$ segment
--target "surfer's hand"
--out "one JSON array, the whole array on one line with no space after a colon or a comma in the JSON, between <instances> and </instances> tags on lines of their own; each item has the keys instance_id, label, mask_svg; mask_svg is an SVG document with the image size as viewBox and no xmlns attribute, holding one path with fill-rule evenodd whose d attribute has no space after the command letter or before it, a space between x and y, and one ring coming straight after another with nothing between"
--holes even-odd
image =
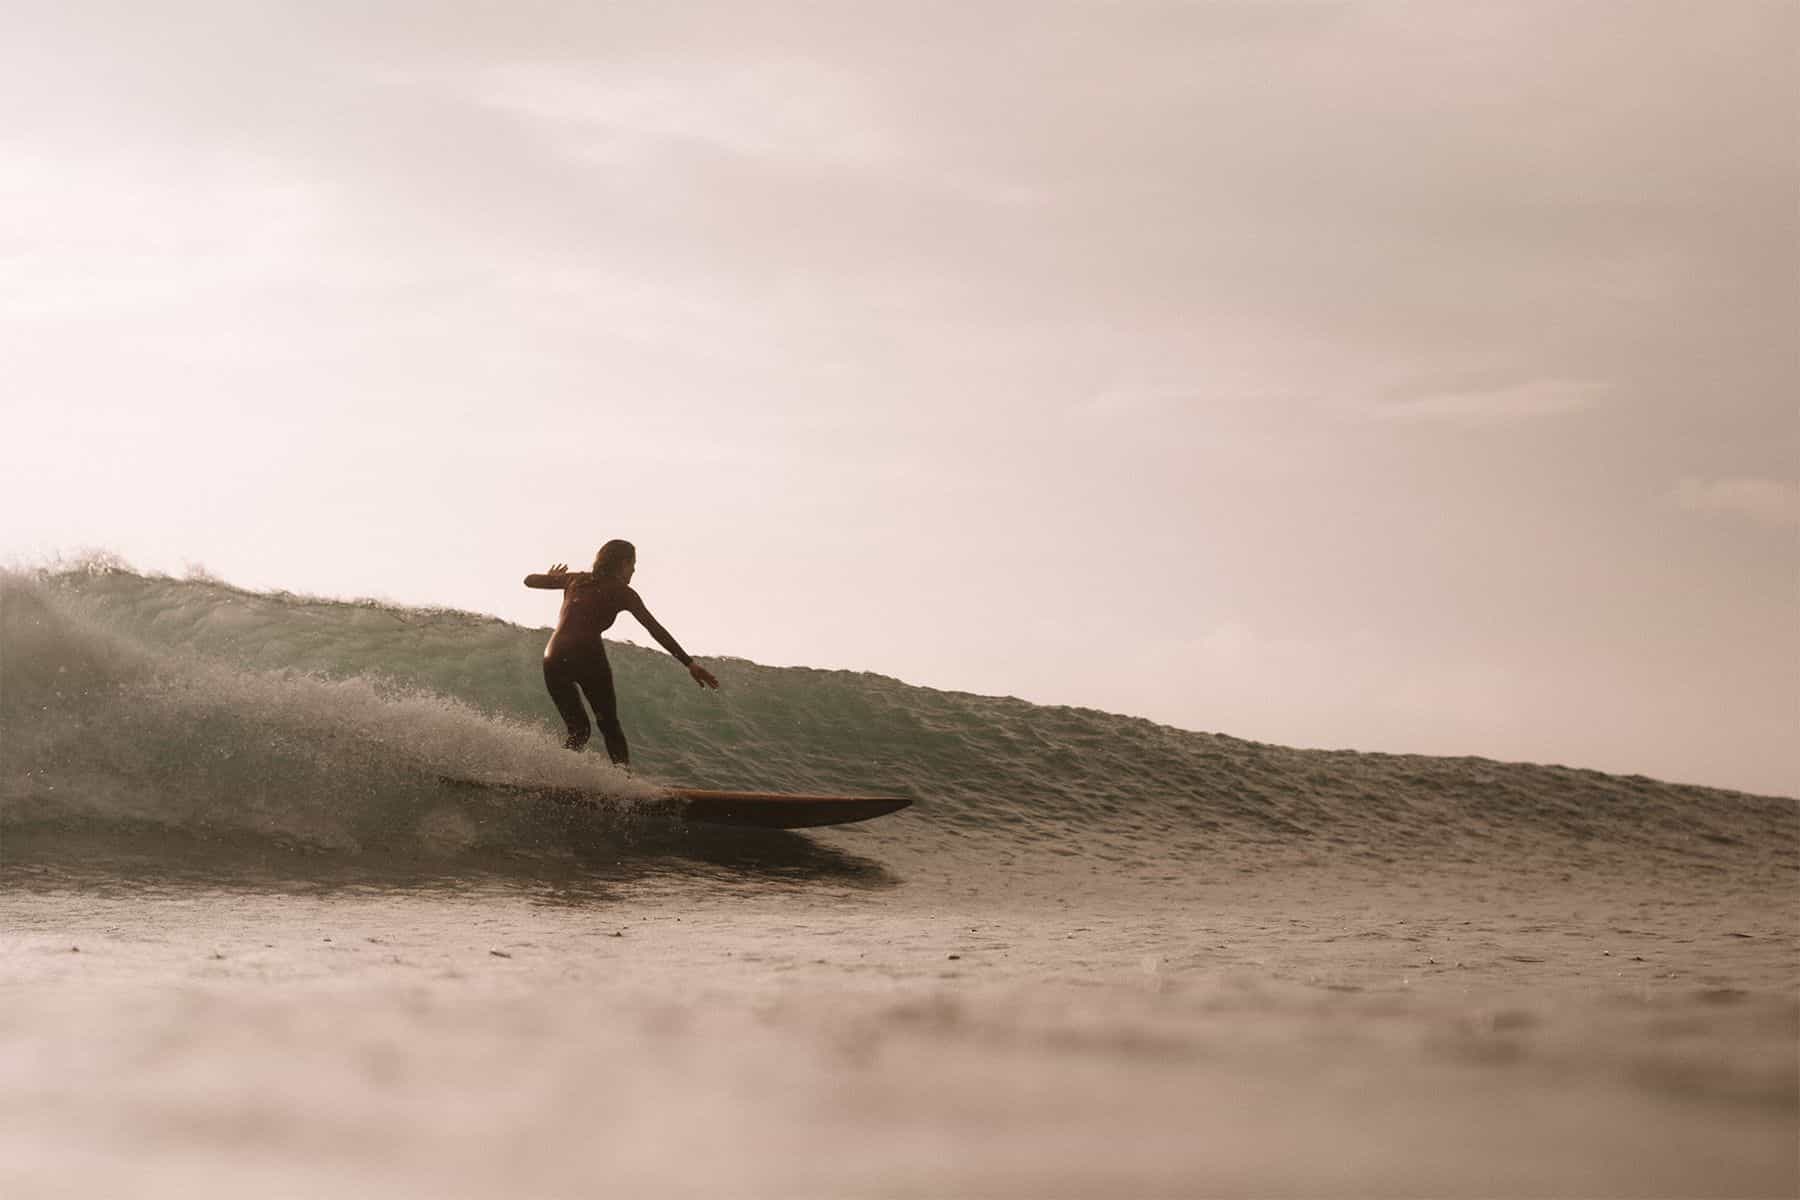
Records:
<instances>
[{"instance_id":1,"label":"surfer's hand","mask_svg":"<svg viewBox=\"0 0 1800 1200\"><path fill-rule=\"evenodd\" d=\"M708 670L696 662L692 662L687 666L691 676L699 687L717 690L720 686L716 677Z\"/></svg>"},{"instance_id":2,"label":"surfer's hand","mask_svg":"<svg viewBox=\"0 0 1800 1200\"><path fill-rule=\"evenodd\" d=\"M550 575L559 575L568 573L567 564L559 563L551 566L547 572Z\"/></svg>"}]
</instances>

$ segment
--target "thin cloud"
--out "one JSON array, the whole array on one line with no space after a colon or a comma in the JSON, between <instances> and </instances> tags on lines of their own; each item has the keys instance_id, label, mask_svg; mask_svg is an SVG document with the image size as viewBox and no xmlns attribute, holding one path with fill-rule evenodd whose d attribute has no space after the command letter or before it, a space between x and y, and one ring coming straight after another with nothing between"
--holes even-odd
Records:
<instances>
[{"instance_id":1,"label":"thin cloud","mask_svg":"<svg viewBox=\"0 0 1800 1200\"><path fill-rule=\"evenodd\" d=\"M1759 478L1742 477L1709 479L1691 477L1680 480L1673 494L1675 503L1684 510L1740 516L1765 524L1777 526L1800 525L1800 483Z\"/></svg>"},{"instance_id":2,"label":"thin cloud","mask_svg":"<svg viewBox=\"0 0 1800 1200\"><path fill-rule=\"evenodd\" d=\"M741 155L810 158L866 166L892 159L896 148L865 87L849 74L797 59L740 62L668 61L640 67L610 63L573 67L557 64L514 64L485 70L476 88L479 103L542 126L560 151L580 160L614 160L651 145L675 142L706 145Z\"/></svg>"},{"instance_id":3,"label":"thin cloud","mask_svg":"<svg viewBox=\"0 0 1800 1200\"><path fill-rule=\"evenodd\" d=\"M1566 415L1596 407L1604 398L1606 386L1590 380L1536 379L1497 387L1442 392L1413 399L1377 404L1368 414L1377 420L1412 423L1444 423L1467 426L1507 424Z\"/></svg>"}]
</instances>

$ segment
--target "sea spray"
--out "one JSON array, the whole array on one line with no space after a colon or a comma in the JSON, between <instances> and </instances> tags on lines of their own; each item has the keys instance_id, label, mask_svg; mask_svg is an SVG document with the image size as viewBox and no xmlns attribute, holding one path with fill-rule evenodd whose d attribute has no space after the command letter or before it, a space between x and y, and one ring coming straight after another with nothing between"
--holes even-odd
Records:
<instances>
[{"instance_id":1,"label":"sea spray","mask_svg":"<svg viewBox=\"0 0 1800 1200\"><path fill-rule=\"evenodd\" d=\"M336 678L294 670L249 670L184 647L148 643L106 626L104 615L30 579L10 574L0 577L0 734L7 752L0 788L7 824L83 821L102 824L137 823L202 831L252 832L312 846L355 849L369 843L407 843L424 827L429 844L443 843L445 828L476 830L489 820L446 821L445 805L467 806L467 791L446 799L447 783L498 783L583 789L602 811L624 812L657 792L591 756L570 755L539 727L482 711L460 699L376 674ZM498 837L517 837L513 823L499 821Z\"/></svg>"}]
</instances>

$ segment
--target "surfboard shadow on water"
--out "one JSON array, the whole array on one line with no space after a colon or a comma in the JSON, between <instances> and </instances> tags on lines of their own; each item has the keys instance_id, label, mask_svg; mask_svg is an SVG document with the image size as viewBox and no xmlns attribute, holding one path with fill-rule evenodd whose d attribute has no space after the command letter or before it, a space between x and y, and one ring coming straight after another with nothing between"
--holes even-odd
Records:
<instances>
[{"instance_id":1,"label":"surfboard shadow on water","mask_svg":"<svg viewBox=\"0 0 1800 1200\"><path fill-rule=\"evenodd\" d=\"M568 844L577 861L601 876L617 871L623 876L641 877L646 874L700 873L746 880L763 879L803 883L812 879L869 888L896 887L901 880L887 866L875 860L813 841L805 835L776 830L718 828L672 823L639 828L623 850L613 831L571 829Z\"/></svg>"}]
</instances>

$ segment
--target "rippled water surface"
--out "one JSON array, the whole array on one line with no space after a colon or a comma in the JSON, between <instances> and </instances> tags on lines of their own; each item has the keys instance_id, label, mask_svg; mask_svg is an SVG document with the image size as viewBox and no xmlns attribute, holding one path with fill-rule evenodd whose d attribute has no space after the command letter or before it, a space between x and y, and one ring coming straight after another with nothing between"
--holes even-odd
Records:
<instances>
[{"instance_id":1,"label":"rippled water surface","mask_svg":"<svg viewBox=\"0 0 1800 1200\"><path fill-rule=\"evenodd\" d=\"M463 615L243 593L218 585L85 569L53 577L5 576L0 631L0 1192L10 1196L239 1195L1113 1196L1118 1195L1794 1195L1800 1098L1795 801L1511 763L1288 750L1089 712L916 689L880 677L720 664L729 704L695 695L647 652L613 649L643 777L559 751L534 671L539 632ZM684 827L656 802L655 778L696 784L906 792L916 807L863 826L793 835ZM534 803L519 785L590 789L592 809Z\"/></svg>"}]
</instances>

